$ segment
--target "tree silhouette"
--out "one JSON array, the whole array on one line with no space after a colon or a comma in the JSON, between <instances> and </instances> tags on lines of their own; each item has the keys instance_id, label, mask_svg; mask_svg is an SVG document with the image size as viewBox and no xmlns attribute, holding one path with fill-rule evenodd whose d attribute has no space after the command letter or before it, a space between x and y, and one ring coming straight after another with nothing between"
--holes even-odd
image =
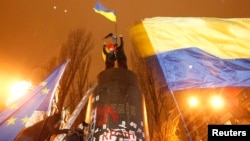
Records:
<instances>
[{"instance_id":1,"label":"tree silhouette","mask_svg":"<svg viewBox=\"0 0 250 141\"><path fill-rule=\"evenodd\" d=\"M91 85L88 79L90 65L91 61L91 57L89 54L92 49L93 49L94 45L92 34L87 32L83 29L76 29L69 33L67 41L61 47L59 56L51 59L49 64L47 67L48 70L52 70L55 66L69 59L70 61L67 66L62 78L60 81L60 85L58 89L58 100L57 107L60 112L63 108L70 110L68 111L72 112L74 112L73 111L85 93ZM85 114L80 114L77 120L82 120L78 122L76 120L76 124L80 122L85 118Z\"/></svg>"},{"instance_id":2,"label":"tree silhouette","mask_svg":"<svg viewBox=\"0 0 250 141\"><path fill-rule=\"evenodd\" d=\"M171 124L167 124L169 117L169 112L174 106L171 96L168 92L169 92L167 86L157 86L155 73L156 69L154 69L157 62L157 60L156 56L149 57L145 58L140 56L140 55L135 48L131 54L132 60L133 58L132 65L133 71L136 73L139 79L141 90L145 97L149 130L150 138L150 140L155 141L164 141L170 138L165 134L170 131L168 131L169 127L166 127Z\"/></svg>"}]
</instances>

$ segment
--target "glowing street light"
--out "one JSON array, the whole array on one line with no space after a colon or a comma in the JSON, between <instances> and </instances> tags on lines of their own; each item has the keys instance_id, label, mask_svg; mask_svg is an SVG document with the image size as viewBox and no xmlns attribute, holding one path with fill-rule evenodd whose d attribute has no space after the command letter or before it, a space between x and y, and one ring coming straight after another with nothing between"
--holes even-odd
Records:
<instances>
[{"instance_id":1,"label":"glowing street light","mask_svg":"<svg viewBox=\"0 0 250 141\"><path fill-rule=\"evenodd\" d=\"M190 97L188 103L189 101L189 105L192 107L196 107L199 103L198 99L196 98L198 97Z\"/></svg>"},{"instance_id":2,"label":"glowing street light","mask_svg":"<svg viewBox=\"0 0 250 141\"><path fill-rule=\"evenodd\" d=\"M219 109L223 107L224 106L224 102L222 98L219 96L214 96L210 98L212 99L211 100L210 103L211 101L211 106L215 108L215 109Z\"/></svg>"},{"instance_id":3,"label":"glowing street light","mask_svg":"<svg viewBox=\"0 0 250 141\"><path fill-rule=\"evenodd\" d=\"M28 92L28 91L31 87L32 86L31 82L27 81L21 81L14 83L10 88L10 94L8 99L6 103L6 105L8 105L15 101L21 97Z\"/></svg>"}]
</instances>

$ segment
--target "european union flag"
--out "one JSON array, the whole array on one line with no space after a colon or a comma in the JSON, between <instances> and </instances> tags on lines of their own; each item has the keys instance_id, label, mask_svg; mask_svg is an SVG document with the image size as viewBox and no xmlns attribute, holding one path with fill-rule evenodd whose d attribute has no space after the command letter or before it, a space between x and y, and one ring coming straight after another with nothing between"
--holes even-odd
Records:
<instances>
[{"instance_id":1,"label":"european union flag","mask_svg":"<svg viewBox=\"0 0 250 141\"><path fill-rule=\"evenodd\" d=\"M116 16L115 11L107 9L99 2L96 2L95 7L93 8L95 12L101 14L102 15L108 19L114 22L116 22Z\"/></svg>"},{"instance_id":2,"label":"european union flag","mask_svg":"<svg viewBox=\"0 0 250 141\"><path fill-rule=\"evenodd\" d=\"M42 111L48 111L57 87L66 67L68 63L68 61L59 66L49 77L48 77L38 86L31 92L20 99L6 108L3 112L0 113L0 141L13 141L16 136L22 128L24 128L29 119L33 113L33 112L37 110Z\"/></svg>"}]
</instances>

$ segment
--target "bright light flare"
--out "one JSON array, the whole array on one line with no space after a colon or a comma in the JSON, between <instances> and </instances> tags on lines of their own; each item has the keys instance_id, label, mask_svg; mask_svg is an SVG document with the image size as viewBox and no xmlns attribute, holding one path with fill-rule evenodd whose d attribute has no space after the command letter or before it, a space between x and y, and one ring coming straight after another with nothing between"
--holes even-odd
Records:
<instances>
[{"instance_id":1,"label":"bright light flare","mask_svg":"<svg viewBox=\"0 0 250 141\"><path fill-rule=\"evenodd\" d=\"M21 97L28 92L28 91L31 87L32 86L31 82L27 81L21 81L14 83L10 88L10 94L7 100L6 105L8 105L15 101Z\"/></svg>"},{"instance_id":2,"label":"bright light flare","mask_svg":"<svg viewBox=\"0 0 250 141\"><path fill-rule=\"evenodd\" d=\"M190 97L188 102L191 107L194 107L198 106L199 102L197 98L198 97Z\"/></svg>"},{"instance_id":3,"label":"bright light flare","mask_svg":"<svg viewBox=\"0 0 250 141\"><path fill-rule=\"evenodd\" d=\"M211 101L211 106L216 109L219 109L223 107L224 106L224 102L222 98L219 96L213 96L212 98L211 96L211 100L210 103Z\"/></svg>"}]
</instances>

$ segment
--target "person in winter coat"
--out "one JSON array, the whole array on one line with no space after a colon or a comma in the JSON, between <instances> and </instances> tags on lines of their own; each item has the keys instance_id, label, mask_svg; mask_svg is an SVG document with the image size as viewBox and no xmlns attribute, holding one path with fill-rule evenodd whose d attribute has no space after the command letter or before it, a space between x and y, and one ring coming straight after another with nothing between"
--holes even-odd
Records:
<instances>
[{"instance_id":1,"label":"person in winter coat","mask_svg":"<svg viewBox=\"0 0 250 141\"><path fill-rule=\"evenodd\" d=\"M105 69L107 69L114 68L116 59L115 51L116 49L114 45L112 44L108 44L108 46L105 42L103 45L103 52L105 56ZM109 50L108 52L106 49L106 48Z\"/></svg>"},{"instance_id":2,"label":"person in winter coat","mask_svg":"<svg viewBox=\"0 0 250 141\"><path fill-rule=\"evenodd\" d=\"M112 33L110 33L103 38L105 39L111 37L113 42L113 44L104 45L106 46L103 49L103 51L106 57L106 69L111 68L113 68L115 64L115 61L117 61L118 68L123 68L128 69L127 62L127 58L124 51L124 45L123 36L121 35L119 35L120 43L120 45L118 45L117 36ZM109 51L109 52L106 51L106 47Z\"/></svg>"},{"instance_id":3,"label":"person in winter coat","mask_svg":"<svg viewBox=\"0 0 250 141\"><path fill-rule=\"evenodd\" d=\"M120 44L118 47L118 44L115 44L116 51L115 55L116 53L116 57L118 68L123 68L128 69L127 62L127 58L124 51L124 45L123 36L121 35L119 35L120 40Z\"/></svg>"},{"instance_id":4,"label":"person in winter coat","mask_svg":"<svg viewBox=\"0 0 250 141\"><path fill-rule=\"evenodd\" d=\"M89 124L84 121L76 128L66 129L67 131L66 135L63 140L64 141L72 141L76 140L77 141L88 141L89 135L90 133Z\"/></svg>"}]
</instances>

